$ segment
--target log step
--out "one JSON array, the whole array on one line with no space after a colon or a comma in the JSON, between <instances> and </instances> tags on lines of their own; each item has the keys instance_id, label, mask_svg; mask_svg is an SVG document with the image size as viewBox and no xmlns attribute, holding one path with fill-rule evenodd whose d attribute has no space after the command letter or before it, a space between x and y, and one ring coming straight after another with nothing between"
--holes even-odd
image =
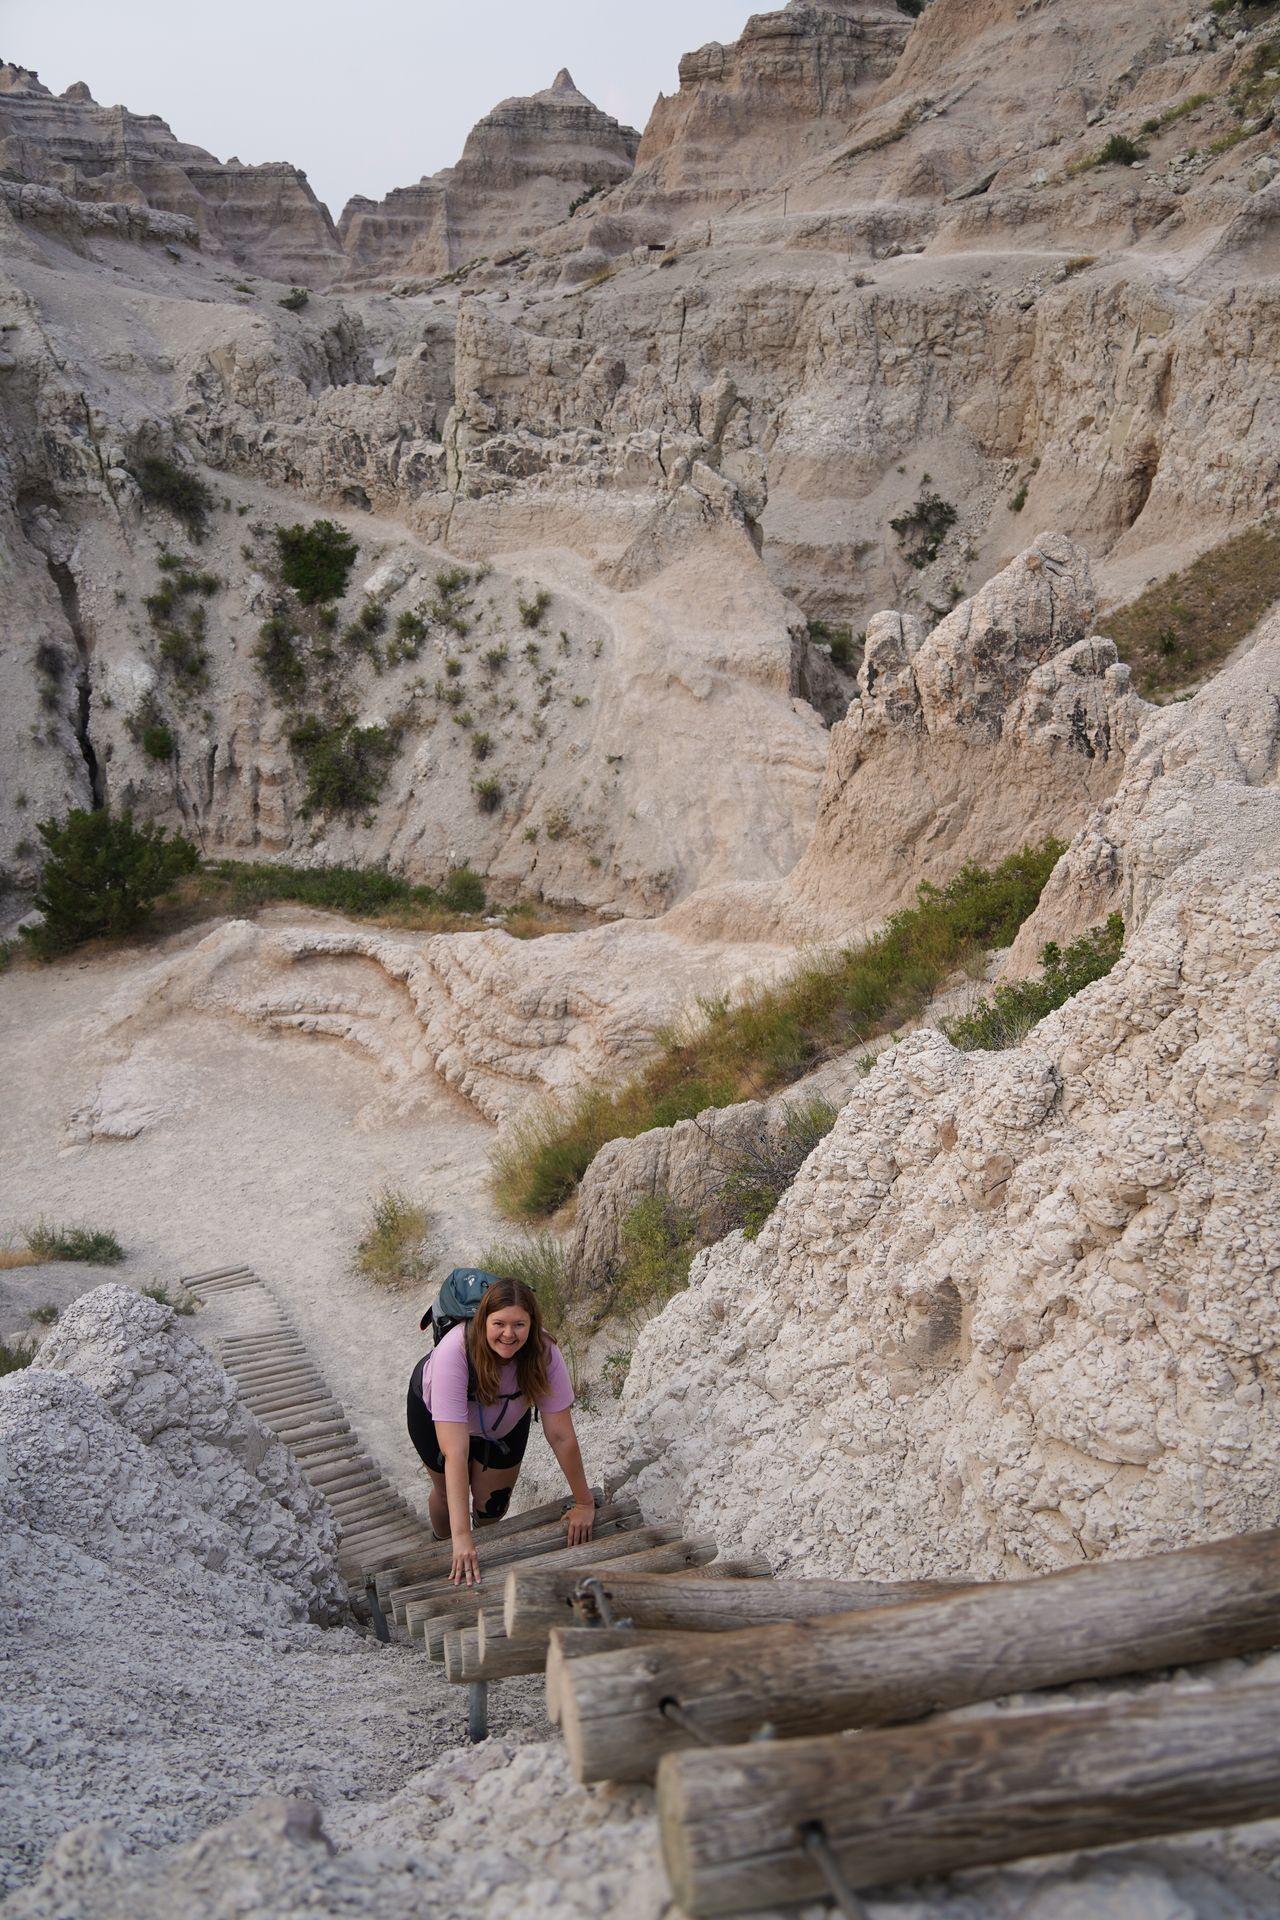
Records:
<instances>
[{"instance_id":1,"label":"log step","mask_svg":"<svg viewBox=\"0 0 1280 1920\"><path fill-rule=\"evenodd\" d=\"M1019 1713L847 1735L684 1752L665 1756L658 1771L658 1811L667 1872L679 1909L697 1919L822 1899L828 1888L805 1838L817 1829L853 1890L1096 1846L1111 1846L1280 1815L1280 1685L1257 1685L1218 1690L1153 1689L1145 1698L1043 1713Z\"/></svg>"}]
</instances>

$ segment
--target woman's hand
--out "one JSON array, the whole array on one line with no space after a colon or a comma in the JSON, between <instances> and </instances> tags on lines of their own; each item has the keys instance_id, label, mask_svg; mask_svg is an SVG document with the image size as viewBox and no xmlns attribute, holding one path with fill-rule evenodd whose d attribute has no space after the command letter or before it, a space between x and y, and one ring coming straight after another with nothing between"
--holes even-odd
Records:
<instances>
[{"instance_id":1,"label":"woman's hand","mask_svg":"<svg viewBox=\"0 0 1280 1920\"><path fill-rule=\"evenodd\" d=\"M464 1582L468 1587L481 1584L479 1564L473 1535L455 1535L453 1539L453 1557L449 1580L456 1585Z\"/></svg>"},{"instance_id":2,"label":"woman's hand","mask_svg":"<svg viewBox=\"0 0 1280 1920\"><path fill-rule=\"evenodd\" d=\"M595 1504L593 1500L586 1503L576 1503L570 1508L566 1517L567 1537L567 1545L572 1546L588 1542L592 1536L595 1518Z\"/></svg>"}]
</instances>

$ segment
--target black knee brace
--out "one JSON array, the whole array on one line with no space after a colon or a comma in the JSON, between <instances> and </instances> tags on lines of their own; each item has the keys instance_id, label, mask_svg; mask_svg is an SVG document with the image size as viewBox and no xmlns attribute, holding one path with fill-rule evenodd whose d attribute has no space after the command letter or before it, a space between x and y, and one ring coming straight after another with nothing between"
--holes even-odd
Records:
<instances>
[{"instance_id":1,"label":"black knee brace","mask_svg":"<svg viewBox=\"0 0 1280 1920\"><path fill-rule=\"evenodd\" d=\"M500 1488L492 1491L483 1506L477 1506L475 1510L475 1522L480 1525L492 1524L502 1518L506 1513L510 1504L512 1488Z\"/></svg>"}]
</instances>

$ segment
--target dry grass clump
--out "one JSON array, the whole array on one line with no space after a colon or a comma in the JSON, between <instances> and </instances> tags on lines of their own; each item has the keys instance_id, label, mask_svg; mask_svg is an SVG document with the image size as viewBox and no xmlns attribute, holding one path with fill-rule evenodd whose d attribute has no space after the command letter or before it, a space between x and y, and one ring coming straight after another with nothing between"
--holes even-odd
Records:
<instances>
[{"instance_id":1,"label":"dry grass clump","mask_svg":"<svg viewBox=\"0 0 1280 1920\"><path fill-rule=\"evenodd\" d=\"M1100 623L1132 670L1135 684L1143 696L1157 701L1208 677L1280 597L1280 529L1264 525L1247 530L1207 552L1185 569L1147 588L1138 598Z\"/></svg>"},{"instance_id":2,"label":"dry grass clump","mask_svg":"<svg viewBox=\"0 0 1280 1920\"><path fill-rule=\"evenodd\" d=\"M125 1251L114 1234L108 1231L81 1225L58 1225L42 1219L21 1229L21 1240L19 1246L0 1249L0 1269L11 1269L63 1261L99 1265L116 1265L125 1259Z\"/></svg>"},{"instance_id":3,"label":"dry grass clump","mask_svg":"<svg viewBox=\"0 0 1280 1920\"><path fill-rule=\"evenodd\" d=\"M957 968L976 969L989 947L1008 945L1035 904L1063 846L1053 840L1010 857L992 872L968 865L944 888L921 885L916 906L894 915L872 940L802 966L789 980L754 992L733 1008L722 1000L703 1005L701 1022L693 1031L659 1034L656 1058L636 1076L620 1085L584 1088L566 1108L545 1108L519 1124L495 1154L493 1184L498 1205L511 1217L547 1216L570 1198L594 1156L607 1141L674 1124L706 1110L765 1095L794 1082L817 1064L917 1015L947 976Z\"/></svg>"},{"instance_id":4,"label":"dry grass clump","mask_svg":"<svg viewBox=\"0 0 1280 1920\"><path fill-rule=\"evenodd\" d=\"M395 1288L426 1282L428 1269L424 1243L431 1226L431 1217L425 1208L411 1200L403 1189L388 1184L378 1192L371 1205L369 1221L356 1249L355 1266L358 1273L379 1287Z\"/></svg>"}]
</instances>

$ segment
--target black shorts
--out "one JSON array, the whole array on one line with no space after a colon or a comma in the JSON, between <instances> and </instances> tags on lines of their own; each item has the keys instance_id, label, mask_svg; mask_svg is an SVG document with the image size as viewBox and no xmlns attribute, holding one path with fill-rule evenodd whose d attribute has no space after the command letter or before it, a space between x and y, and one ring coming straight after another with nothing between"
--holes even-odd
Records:
<instances>
[{"instance_id":1,"label":"black shorts","mask_svg":"<svg viewBox=\"0 0 1280 1920\"><path fill-rule=\"evenodd\" d=\"M408 1390L406 1409L409 1437L423 1463L437 1473L444 1473L445 1463L433 1420L423 1401L420 1387L425 1358L415 1368ZM470 1437L469 1457L471 1461L489 1469L510 1469L518 1467L523 1460L531 1428L532 1412L529 1408L510 1431L499 1438Z\"/></svg>"}]
</instances>

